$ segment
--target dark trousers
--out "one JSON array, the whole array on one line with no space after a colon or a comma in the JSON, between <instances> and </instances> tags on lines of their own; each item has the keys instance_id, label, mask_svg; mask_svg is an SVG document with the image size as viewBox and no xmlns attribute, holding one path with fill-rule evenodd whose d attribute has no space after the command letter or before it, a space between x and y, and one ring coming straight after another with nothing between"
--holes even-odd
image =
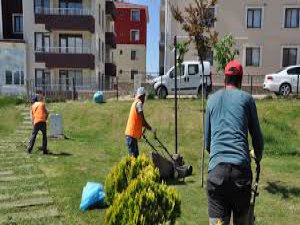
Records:
<instances>
[{"instance_id":1,"label":"dark trousers","mask_svg":"<svg viewBox=\"0 0 300 225\"><path fill-rule=\"evenodd\" d=\"M33 128L32 135L29 142L28 152L31 153L32 150L35 143L36 137L39 131L41 131L43 136L43 138L42 149L44 153L47 153L47 133L46 122L40 122L36 124L35 124Z\"/></svg>"},{"instance_id":2,"label":"dark trousers","mask_svg":"<svg viewBox=\"0 0 300 225\"><path fill-rule=\"evenodd\" d=\"M210 220L210 224L221 224L225 225L229 224L230 220L231 214L233 214L233 223L239 225L244 225L248 224L248 213L250 205L251 193L252 177L252 173L251 169L239 166L228 164L218 164L214 169L209 172L208 177L207 183L208 205L208 211Z\"/></svg>"}]
</instances>

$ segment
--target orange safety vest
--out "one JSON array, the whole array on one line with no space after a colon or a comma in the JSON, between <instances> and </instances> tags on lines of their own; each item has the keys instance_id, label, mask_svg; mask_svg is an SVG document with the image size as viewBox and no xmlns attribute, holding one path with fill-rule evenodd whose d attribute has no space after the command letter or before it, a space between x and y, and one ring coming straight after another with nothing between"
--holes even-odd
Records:
<instances>
[{"instance_id":1,"label":"orange safety vest","mask_svg":"<svg viewBox=\"0 0 300 225\"><path fill-rule=\"evenodd\" d=\"M40 122L46 122L47 116L46 110L45 103L41 102L35 102L32 106L32 118L34 125Z\"/></svg>"},{"instance_id":2,"label":"orange safety vest","mask_svg":"<svg viewBox=\"0 0 300 225\"><path fill-rule=\"evenodd\" d=\"M129 116L125 133L126 136L129 136L136 139L140 139L142 136L142 129L143 125L142 123L142 119L138 112L136 108L136 105L140 102L142 102L138 99L136 99L132 104Z\"/></svg>"}]
</instances>

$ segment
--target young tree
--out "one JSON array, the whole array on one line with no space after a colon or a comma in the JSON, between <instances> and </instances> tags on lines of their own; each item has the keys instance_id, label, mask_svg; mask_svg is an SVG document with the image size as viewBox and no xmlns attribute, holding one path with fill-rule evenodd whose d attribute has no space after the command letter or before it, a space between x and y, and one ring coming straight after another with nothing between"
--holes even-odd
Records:
<instances>
[{"instance_id":1,"label":"young tree","mask_svg":"<svg viewBox=\"0 0 300 225\"><path fill-rule=\"evenodd\" d=\"M189 36L190 41L194 43L197 51L198 57L201 63L202 67L202 81L201 88L203 113L202 114L203 136L202 162L201 169L202 167L201 176L201 184L203 188L204 157L205 147L204 121L205 117L204 112L204 66L203 61L209 49L213 47L217 41L218 37L218 33L212 29L212 25L216 20L216 18L212 12L211 9L215 7L217 0L193 0L191 4L190 2L187 7L186 6L182 12L177 6L171 6L172 13L175 20L182 25L182 28Z\"/></svg>"},{"instance_id":2,"label":"young tree","mask_svg":"<svg viewBox=\"0 0 300 225\"><path fill-rule=\"evenodd\" d=\"M236 56L238 53L238 52L235 47L235 43L236 45L234 38L231 34L228 35L226 35L215 44L213 48L214 48L215 55L214 53L214 59L217 63L217 68L216 68L218 73L224 72L224 69L228 62L233 61Z\"/></svg>"}]
</instances>

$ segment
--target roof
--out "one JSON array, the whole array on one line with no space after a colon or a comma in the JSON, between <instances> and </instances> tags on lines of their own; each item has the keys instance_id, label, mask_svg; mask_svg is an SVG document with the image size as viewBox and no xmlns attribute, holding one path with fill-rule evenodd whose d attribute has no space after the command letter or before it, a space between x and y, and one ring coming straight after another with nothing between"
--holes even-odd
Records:
<instances>
[{"instance_id":1,"label":"roof","mask_svg":"<svg viewBox=\"0 0 300 225\"><path fill-rule=\"evenodd\" d=\"M114 2L115 5L117 9L120 8L136 9L145 9L146 12L147 22L149 22L149 19L148 6L139 4L135 4L126 2Z\"/></svg>"}]
</instances>

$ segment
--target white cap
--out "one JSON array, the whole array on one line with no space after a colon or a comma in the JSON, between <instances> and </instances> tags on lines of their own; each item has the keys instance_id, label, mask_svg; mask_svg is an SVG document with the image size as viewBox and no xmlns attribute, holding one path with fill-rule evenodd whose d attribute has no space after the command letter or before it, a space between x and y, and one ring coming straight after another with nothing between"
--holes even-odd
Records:
<instances>
[{"instance_id":1,"label":"white cap","mask_svg":"<svg viewBox=\"0 0 300 225\"><path fill-rule=\"evenodd\" d=\"M140 87L137 89L136 96L138 98L146 94L145 91L144 87Z\"/></svg>"}]
</instances>

